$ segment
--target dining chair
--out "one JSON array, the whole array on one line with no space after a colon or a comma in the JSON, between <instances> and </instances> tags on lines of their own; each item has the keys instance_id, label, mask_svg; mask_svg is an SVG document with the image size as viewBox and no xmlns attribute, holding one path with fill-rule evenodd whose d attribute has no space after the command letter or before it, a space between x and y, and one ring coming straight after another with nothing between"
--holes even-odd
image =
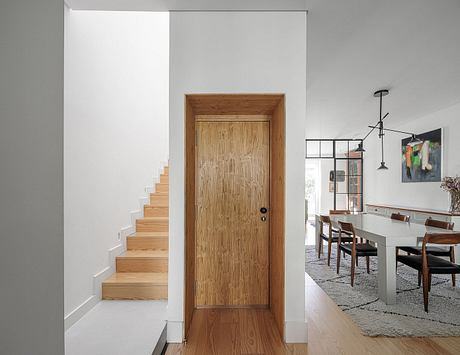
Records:
<instances>
[{"instance_id":1,"label":"dining chair","mask_svg":"<svg viewBox=\"0 0 460 355\"><path fill-rule=\"evenodd\" d=\"M427 246L426 249L427 254L436 256L441 257L448 257L452 263L455 263L455 249L452 245L449 248L433 246ZM425 222L425 226L429 226L449 230L453 230L454 226L454 223L443 221L436 220L429 217ZM401 247L397 249L399 249L406 252L409 255L413 254L418 255L422 255L422 247ZM456 287L456 274L452 274L452 285ZM419 271L418 280L418 286L422 285L421 284L421 274Z\"/></svg>"},{"instance_id":2,"label":"dining chair","mask_svg":"<svg viewBox=\"0 0 460 355\"><path fill-rule=\"evenodd\" d=\"M421 255L401 255L397 256L398 261L406 265L415 269L421 273L423 278L423 288L424 306L425 312L428 312L428 294L431 288L431 274L452 274L454 275L460 273L460 265L455 264L455 263L434 255L428 254L427 249L427 243L444 245L448 244L452 245L460 243L460 233L446 234L439 233L441 234L426 233L423 240L422 247L422 251Z\"/></svg>"},{"instance_id":3,"label":"dining chair","mask_svg":"<svg viewBox=\"0 0 460 355\"><path fill-rule=\"evenodd\" d=\"M410 216L406 215L403 215L398 212L399 213L392 213L390 217L390 219L400 221L409 223L410 219ZM396 247L396 255L399 255L399 249L400 248ZM396 260L396 268L398 267L398 263Z\"/></svg>"},{"instance_id":4,"label":"dining chair","mask_svg":"<svg viewBox=\"0 0 460 355\"><path fill-rule=\"evenodd\" d=\"M329 213L331 215L340 215L347 214L345 215L351 214L351 211L349 210L338 210L334 209L336 210L330 210Z\"/></svg>"},{"instance_id":5,"label":"dining chair","mask_svg":"<svg viewBox=\"0 0 460 355\"><path fill-rule=\"evenodd\" d=\"M333 228L331 221L329 216L324 215L320 215L320 240L318 250L318 260L320 257L320 255L323 251L323 240L328 243L328 254L327 265L330 266L330 261L332 248L332 244L338 242L339 236L339 230ZM351 243L353 239L349 236L345 236L341 239L343 243ZM327 226L327 233L325 233L325 226ZM339 253L339 250L336 251Z\"/></svg>"},{"instance_id":6,"label":"dining chair","mask_svg":"<svg viewBox=\"0 0 460 355\"><path fill-rule=\"evenodd\" d=\"M410 216L401 214L399 213L392 213L390 218L393 220L396 220L404 222L409 222L410 220Z\"/></svg>"},{"instance_id":7,"label":"dining chair","mask_svg":"<svg viewBox=\"0 0 460 355\"><path fill-rule=\"evenodd\" d=\"M369 257L373 256L377 256L377 248L371 245L370 245L368 241L358 243L356 233L354 227L352 223L339 221L340 228L339 229L339 233L337 259L337 274L340 270L340 251L350 255L352 260L351 261L351 286L353 287L354 283L355 267L356 260L360 257L366 257L367 273L370 273ZM342 240L344 232L347 232L351 234L352 238L352 243L343 243Z\"/></svg>"}]
</instances>

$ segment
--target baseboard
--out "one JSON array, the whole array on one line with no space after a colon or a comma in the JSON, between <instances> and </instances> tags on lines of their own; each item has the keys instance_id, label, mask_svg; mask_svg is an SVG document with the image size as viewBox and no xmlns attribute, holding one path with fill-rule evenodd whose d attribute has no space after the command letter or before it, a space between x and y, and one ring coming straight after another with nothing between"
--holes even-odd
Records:
<instances>
[{"instance_id":1,"label":"baseboard","mask_svg":"<svg viewBox=\"0 0 460 355\"><path fill-rule=\"evenodd\" d=\"M182 343L184 339L184 322L182 321L167 321L167 342L170 343Z\"/></svg>"},{"instance_id":2,"label":"baseboard","mask_svg":"<svg viewBox=\"0 0 460 355\"><path fill-rule=\"evenodd\" d=\"M306 321L285 321L285 343L307 343L308 337L308 330Z\"/></svg>"},{"instance_id":3,"label":"baseboard","mask_svg":"<svg viewBox=\"0 0 460 355\"><path fill-rule=\"evenodd\" d=\"M99 301L96 296L92 295L86 300L67 315L65 316L64 320L65 330L67 330L68 329L80 319L99 302Z\"/></svg>"}]
</instances>

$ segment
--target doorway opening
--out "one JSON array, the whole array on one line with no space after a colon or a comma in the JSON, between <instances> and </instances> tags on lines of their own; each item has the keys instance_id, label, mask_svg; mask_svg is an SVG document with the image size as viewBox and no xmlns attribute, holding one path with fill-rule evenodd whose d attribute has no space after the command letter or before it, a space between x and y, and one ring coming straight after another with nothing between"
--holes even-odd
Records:
<instances>
[{"instance_id":1,"label":"doorway opening","mask_svg":"<svg viewBox=\"0 0 460 355\"><path fill-rule=\"evenodd\" d=\"M187 338L195 309L203 308L266 308L271 312L281 337L284 338L284 235L285 185L285 100L284 94L185 94L185 136L186 140L185 187L185 333Z\"/></svg>"}]
</instances>

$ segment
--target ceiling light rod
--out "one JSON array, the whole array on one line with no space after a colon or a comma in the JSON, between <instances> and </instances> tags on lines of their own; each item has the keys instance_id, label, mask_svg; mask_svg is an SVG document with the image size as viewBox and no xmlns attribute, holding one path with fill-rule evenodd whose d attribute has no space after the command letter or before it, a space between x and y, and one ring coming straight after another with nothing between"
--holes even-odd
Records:
<instances>
[{"instance_id":1,"label":"ceiling light rod","mask_svg":"<svg viewBox=\"0 0 460 355\"><path fill-rule=\"evenodd\" d=\"M382 97L388 95L389 91L385 89L381 90L379 90L374 93L374 97L379 97L380 99L380 110L379 119L377 123L373 126L369 126L371 129L362 140L358 145L358 148L354 151L359 152L365 152L365 150L363 147L363 143L366 138L375 130L375 128L379 127L379 137L383 139L383 121L389 114L390 113L386 113L382 118ZM382 148L383 146L383 141L382 143Z\"/></svg>"},{"instance_id":2,"label":"ceiling light rod","mask_svg":"<svg viewBox=\"0 0 460 355\"><path fill-rule=\"evenodd\" d=\"M384 153L384 128L383 123L382 112L383 96L385 96L389 94L389 90L380 90L374 93L374 97L379 97L380 99L380 111L379 116L380 118L378 123L379 129L379 136L381 140L381 164L378 170L386 170L389 168L385 166Z\"/></svg>"},{"instance_id":3,"label":"ceiling light rod","mask_svg":"<svg viewBox=\"0 0 460 355\"><path fill-rule=\"evenodd\" d=\"M371 129L362 140L364 141L374 130L376 128L380 125L380 120L375 124L377 125L372 126L368 126L370 129L371 127ZM389 114L390 113L386 113L382 118L381 120L383 121Z\"/></svg>"},{"instance_id":4,"label":"ceiling light rod","mask_svg":"<svg viewBox=\"0 0 460 355\"><path fill-rule=\"evenodd\" d=\"M381 128L385 131L388 131L397 133L406 134L411 136L412 140L415 140L420 141L415 133L398 130L385 128ZM373 128L373 126L368 126L369 128Z\"/></svg>"}]
</instances>

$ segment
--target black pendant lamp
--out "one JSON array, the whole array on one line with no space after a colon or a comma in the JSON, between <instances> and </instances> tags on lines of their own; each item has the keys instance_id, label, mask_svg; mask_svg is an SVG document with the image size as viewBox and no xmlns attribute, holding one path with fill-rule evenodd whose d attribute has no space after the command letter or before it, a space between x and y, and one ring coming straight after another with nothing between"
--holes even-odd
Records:
<instances>
[{"instance_id":1,"label":"black pendant lamp","mask_svg":"<svg viewBox=\"0 0 460 355\"><path fill-rule=\"evenodd\" d=\"M389 90L385 89L384 89L374 92L374 97L379 97L380 103L379 120L378 124L379 128L379 137L381 140L381 162L380 166L377 170L388 170L388 168L385 164L384 157L384 137L385 133L384 132L383 119L387 116L383 117L382 116L382 112L383 96L387 96L389 94Z\"/></svg>"},{"instance_id":2,"label":"black pendant lamp","mask_svg":"<svg viewBox=\"0 0 460 355\"><path fill-rule=\"evenodd\" d=\"M385 128L384 127L384 120L389 114L388 112L382 117L383 97L389 94L389 89L382 89L374 92L373 96L379 98L379 119L377 123L373 126L367 126L371 129L361 141L358 145L357 149L354 150L357 152L365 152L363 145L364 140L378 127L378 135L381 141L381 161L380 166L376 169L381 170L388 170L384 158L384 139L385 131L395 132L396 133L407 134L411 136L410 144L414 145L423 143L417 136L415 133Z\"/></svg>"}]
</instances>

